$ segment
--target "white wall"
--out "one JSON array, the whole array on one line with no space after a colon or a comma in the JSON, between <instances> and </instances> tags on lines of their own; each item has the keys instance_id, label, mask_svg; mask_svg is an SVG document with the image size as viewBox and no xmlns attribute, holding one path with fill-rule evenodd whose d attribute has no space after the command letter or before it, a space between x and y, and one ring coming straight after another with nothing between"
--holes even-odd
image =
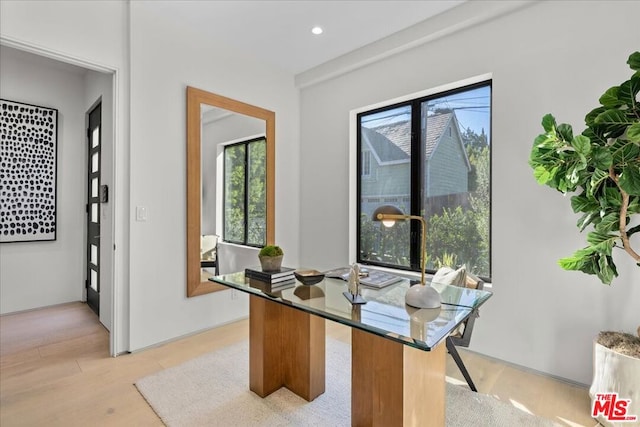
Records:
<instances>
[{"instance_id":1,"label":"white wall","mask_svg":"<svg viewBox=\"0 0 640 427\"><path fill-rule=\"evenodd\" d=\"M84 110L83 102L84 70L74 67L53 62L47 59L6 47L0 47L0 96L4 99L58 109L57 178L57 232L55 241L4 243L0 245L0 313L7 313L68 302L83 300L84 278L84 223L86 191L86 166Z\"/></svg>"},{"instance_id":2,"label":"white wall","mask_svg":"<svg viewBox=\"0 0 640 427\"><path fill-rule=\"evenodd\" d=\"M129 279L128 274L129 257L128 248L128 222L125 218L129 211L128 112L129 89L128 68L128 37L129 31L128 4L125 0L80 2L62 1L20 1L2 0L0 4L0 41L4 44L83 66L91 69L115 73L114 123L116 164L111 208L114 216L115 240L108 243L116 246L115 257L114 297L117 309L113 323L114 330L113 354L128 350L128 315L129 311L128 298Z\"/></svg>"},{"instance_id":3,"label":"white wall","mask_svg":"<svg viewBox=\"0 0 640 427\"><path fill-rule=\"evenodd\" d=\"M298 245L298 99L292 76L269 68L262 63L241 57L225 48L225 41L202 40L200 29L190 25L187 18L190 13L198 13L198 3L168 2L159 7L155 2L135 1L131 5L131 211L137 206L146 206L150 217L146 222L130 221L131 263L130 269L131 339L130 346L132 350L246 316L246 304L240 299L232 300L230 290L191 298L186 298L186 124L186 86L189 85L271 110L276 112L276 240L291 255L290 262L297 263ZM175 20L179 14L183 19Z\"/></svg>"},{"instance_id":4,"label":"white wall","mask_svg":"<svg viewBox=\"0 0 640 427\"><path fill-rule=\"evenodd\" d=\"M582 131L584 115L597 105L598 97L609 87L620 83L631 75L625 63L630 53L638 49L640 2L538 2L509 14L440 38L350 72L305 87L301 93L301 227L301 264L320 269L344 265L348 260L349 111L365 106L480 74L493 73L492 254L494 297L486 304L475 327L472 348L476 351L581 383L591 382L592 340L603 329L635 331L640 321L640 270L621 255L620 276L611 287L601 285L595 277L561 270L555 261L583 246L584 236L578 233L568 199L536 183L527 162L533 139L541 132L540 119L548 111ZM441 15L422 28L441 28L442 22L456 22L480 2L472 2ZM314 71L297 78L299 82L311 81L318 77ZM352 58L348 55L335 64L343 67ZM337 214L329 216L321 206L330 206ZM481 7L489 10L496 4L482 1ZM326 63L321 69L329 76L332 71ZM364 60L356 53L353 62Z\"/></svg>"}]
</instances>

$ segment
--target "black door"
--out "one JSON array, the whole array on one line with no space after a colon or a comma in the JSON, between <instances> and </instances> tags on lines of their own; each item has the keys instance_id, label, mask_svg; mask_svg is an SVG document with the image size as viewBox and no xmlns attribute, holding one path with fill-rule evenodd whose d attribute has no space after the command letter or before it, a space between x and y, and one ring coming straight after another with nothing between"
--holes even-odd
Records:
<instances>
[{"instance_id":1,"label":"black door","mask_svg":"<svg viewBox=\"0 0 640 427\"><path fill-rule=\"evenodd\" d=\"M101 136L101 104L99 104L89 112L89 127L87 131L88 141L88 153L87 182L88 194L86 207L87 215L87 258L86 263L87 267L86 276L87 303L94 312L99 315L100 297L100 200L99 196L100 190Z\"/></svg>"}]
</instances>

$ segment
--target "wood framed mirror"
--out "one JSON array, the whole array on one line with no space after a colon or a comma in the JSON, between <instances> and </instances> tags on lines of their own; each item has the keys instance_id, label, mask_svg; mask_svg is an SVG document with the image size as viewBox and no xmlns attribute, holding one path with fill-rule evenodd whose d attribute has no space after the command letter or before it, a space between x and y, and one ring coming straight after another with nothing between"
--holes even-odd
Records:
<instances>
[{"instance_id":1,"label":"wood framed mirror","mask_svg":"<svg viewBox=\"0 0 640 427\"><path fill-rule=\"evenodd\" d=\"M225 110L229 113L264 121L264 137L266 141L266 157L265 174L266 196L265 223L265 244L274 244L275 238L275 113L271 111L199 89L187 86L187 297L191 297L205 294L228 288L210 281L201 266L202 207L203 184L202 179L202 131L203 127L202 110L210 107L219 110Z\"/></svg>"}]
</instances>

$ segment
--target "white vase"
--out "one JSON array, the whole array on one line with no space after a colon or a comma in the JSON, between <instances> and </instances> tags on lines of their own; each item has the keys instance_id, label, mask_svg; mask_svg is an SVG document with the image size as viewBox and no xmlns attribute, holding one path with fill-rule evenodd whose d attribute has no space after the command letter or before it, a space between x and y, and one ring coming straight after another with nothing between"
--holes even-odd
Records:
<instances>
[{"instance_id":1,"label":"white vase","mask_svg":"<svg viewBox=\"0 0 640 427\"><path fill-rule=\"evenodd\" d=\"M619 399L630 399L627 409L627 416L636 416L636 422L623 422L609 421L602 413L595 418L604 426L627 427L640 426L640 360L614 351L594 341L594 361L593 380L589 392L591 399L591 408L593 412L594 402L597 398L596 394L617 393Z\"/></svg>"}]
</instances>

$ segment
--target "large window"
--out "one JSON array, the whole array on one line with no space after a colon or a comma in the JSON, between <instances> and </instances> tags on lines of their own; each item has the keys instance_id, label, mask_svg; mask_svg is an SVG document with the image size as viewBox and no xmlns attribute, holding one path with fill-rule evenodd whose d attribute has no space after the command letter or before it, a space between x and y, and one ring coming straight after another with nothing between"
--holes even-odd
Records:
<instances>
[{"instance_id":1,"label":"large window","mask_svg":"<svg viewBox=\"0 0 640 427\"><path fill-rule=\"evenodd\" d=\"M427 223L426 270L432 272L444 265L451 266L466 265L468 270L486 279L491 277L490 253L491 249L490 234L491 206L490 202L491 132L491 81L479 83L407 101L358 114L358 214L359 218L357 242L358 262L417 271L420 267L420 226L418 221L400 222L390 229L371 219L372 212L380 205L394 205L407 214L423 216Z\"/></svg>"},{"instance_id":2,"label":"large window","mask_svg":"<svg viewBox=\"0 0 640 427\"><path fill-rule=\"evenodd\" d=\"M266 141L263 137L226 146L224 150L224 211L223 215L224 227L223 237L225 241L239 244L262 247L266 244L266 218Z\"/></svg>"}]
</instances>

